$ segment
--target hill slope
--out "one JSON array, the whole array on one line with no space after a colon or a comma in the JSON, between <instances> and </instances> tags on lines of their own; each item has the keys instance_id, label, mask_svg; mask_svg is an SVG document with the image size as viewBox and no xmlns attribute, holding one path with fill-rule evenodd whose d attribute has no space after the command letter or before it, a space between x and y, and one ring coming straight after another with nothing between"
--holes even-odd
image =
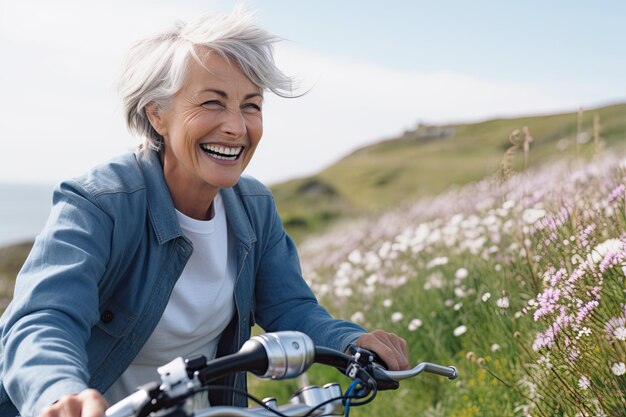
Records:
<instances>
[{"instance_id":1,"label":"hill slope","mask_svg":"<svg viewBox=\"0 0 626 417\"><path fill-rule=\"evenodd\" d=\"M527 126L532 137L528 165L535 166L561 156L591 156L595 147L612 147L626 144L626 104L618 104L579 112L537 116L496 119L475 123L441 126L419 126L416 130L407 132L402 137L383 141L359 149L316 175L276 184L272 188L287 229L297 240L309 232L318 230L336 219L346 216L384 210L403 201L440 193L451 187L463 185L481 179L498 171L505 152L513 146L509 139L513 131ZM521 169L524 160L521 146L510 156L513 169Z\"/></svg>"}]
</instances>

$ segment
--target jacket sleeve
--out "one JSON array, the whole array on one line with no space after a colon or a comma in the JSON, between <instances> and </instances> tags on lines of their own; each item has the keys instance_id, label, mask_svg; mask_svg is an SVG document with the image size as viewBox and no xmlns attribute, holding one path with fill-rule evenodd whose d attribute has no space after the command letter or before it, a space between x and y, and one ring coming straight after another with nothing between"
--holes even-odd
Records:
<instances>
[{"instance_id":1,"label":"jacket sleeve","mask_svg":"<svg viewBox=\"0 0 626 417\"><path fill-rule=\"evenodd\" d=\"M8 309L2 318L2 352L3 376L2 383L11 400L23 416L29 417L38 415L42 408L53 403L63 395L77 393L86 388L89 380L87 356L85 346L93 326L99 320L98 282L104 271L108 260L112 226L111 218L99 208L96 200L77 182L67 182L60 185L53 194L53 207L47 223L43 231L37 238L31 252L17 278L14 297Z\"/></svg>"},{"instance_id":2,"label":"jacket sleeve","mask_svg":"<svg viewBox=\"0 0 626 417\"><path fill-rule=\"evenodd\" d=\"M285 231L276 209L272 203L272 214L268 236L267 242L259 242L262 248L262 252L255 283L256 307L256 322L267 331L296 330L308 334L316 345L325 346L343 351L362 334L366 331L356 324L333 318L319 303L302 276L298 255L294 243Z\"/></svg>"}]
</instances>

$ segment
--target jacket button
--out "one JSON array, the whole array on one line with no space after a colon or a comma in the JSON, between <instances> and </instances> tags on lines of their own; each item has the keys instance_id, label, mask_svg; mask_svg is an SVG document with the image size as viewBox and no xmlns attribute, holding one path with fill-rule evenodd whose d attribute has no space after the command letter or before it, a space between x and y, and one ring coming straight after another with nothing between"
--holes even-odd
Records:
<instances>
[{"instance_id":1,"label":"jacket button","mask_svg":"<svg viewBox=\"0 0 626 417\"><path fill-rule=\"evenodd\" d=\"M105 323L110 323L113 319L114 315L113 314L110 310L105 310L101 315L101 320Z\"/></svg>"}]
</instances>

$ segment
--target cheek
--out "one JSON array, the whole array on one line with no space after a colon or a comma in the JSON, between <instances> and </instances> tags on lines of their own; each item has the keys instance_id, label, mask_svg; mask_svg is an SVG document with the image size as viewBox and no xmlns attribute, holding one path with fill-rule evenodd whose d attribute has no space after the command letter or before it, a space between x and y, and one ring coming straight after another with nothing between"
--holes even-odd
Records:
<instances>
[{"instance_id":1,"label":"cheek","mask_svg":"<svg viewBox=\"0 0 626 417\"><path fill-rule=\"evenodd\" d=\"M261 116L249 122L248 127L249 136L253 146L257 144L260 140L262 136L263 132L263 121Z\"/></svg>"}]
</instances>

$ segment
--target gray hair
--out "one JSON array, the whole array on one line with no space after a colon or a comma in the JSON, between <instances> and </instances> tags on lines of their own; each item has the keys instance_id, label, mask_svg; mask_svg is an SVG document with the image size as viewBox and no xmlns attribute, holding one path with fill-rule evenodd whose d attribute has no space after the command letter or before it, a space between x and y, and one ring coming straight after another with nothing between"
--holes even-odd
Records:
<instances>
[{"instance_id":1,"label":"gray hair","mask_svg":"<svg viewBox=\"0 0 626 417\"><path fill-rule=\"evenodd\" d=\"M132 45L118 81L118 90L122 98L127 126L131 132L143 138L141 149L161 149L164 139L152 126L146 114L146 106L153 101L160 108L167 108L173 96L182 88L185 78L188 59L193 58L202 64L198 55L198 47L205 47L235 61L248 78L261 89L269 90L282 97L294 97L292 79L283 73L276 65L273 58L273 44L281 40L252 23L252 13L238 6L231 14L217 15L203 15L187 23L177 22L172 29L138 41Z\"/></svg>"}]
</instances>

